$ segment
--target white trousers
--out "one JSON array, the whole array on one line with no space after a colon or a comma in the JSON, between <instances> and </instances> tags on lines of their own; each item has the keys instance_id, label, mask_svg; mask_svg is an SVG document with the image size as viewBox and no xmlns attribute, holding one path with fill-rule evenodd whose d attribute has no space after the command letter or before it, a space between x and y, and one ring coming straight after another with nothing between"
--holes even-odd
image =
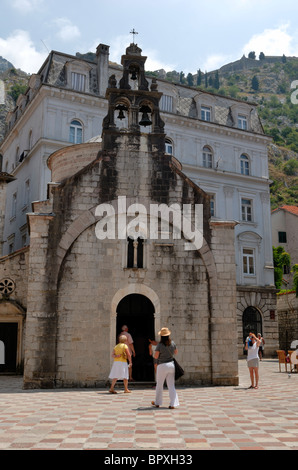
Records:
<instances>
[{"instance_id":1,"label":"white trousers","mask_svg":"<svg viewBox=\"0 0 298 470\"><path fill-rule=\"evenodd\" d=\"M179 402L175 387L175 369L174 362L170 362L166 363L157 365L156 380L156 393L155 404L161 407L163 400L163 389L164 381L166 380L167 385L169 393L170 401L170 406L176 407L179 406Z\"/></svg>"}]
</instances>

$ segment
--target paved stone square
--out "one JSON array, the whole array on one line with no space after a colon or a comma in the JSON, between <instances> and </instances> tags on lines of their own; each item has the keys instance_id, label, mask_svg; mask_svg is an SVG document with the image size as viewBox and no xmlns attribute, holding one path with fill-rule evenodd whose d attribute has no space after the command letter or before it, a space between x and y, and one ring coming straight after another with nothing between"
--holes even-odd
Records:
<instances>
[{"instance_id":1,"label":"paved stone square","mask_svg":"<svg viewBox=\"0 0 298 470\"><path fill-rule=\"evenodd\" d=\"M292 373L290 378L286 372L280 372L277 360L264 359L260 364L260 385L258 390L249 390L249 375L245 360L239 360L239 385L226 387L178 387L180 407L174 410L168 410L168 390L164 390L164 407L157 409L150 406L155 393L153 388L132 388L132 394L124 394L121 386L117 395L108 394L108 389L90 389L22 390L22 377L0 376L0 450L84 450L93 449L114 451L119 450L135 451L140 450L179 450L183 451L204 450L298 450L298 374Z\"/></svg>"}]
</instances>

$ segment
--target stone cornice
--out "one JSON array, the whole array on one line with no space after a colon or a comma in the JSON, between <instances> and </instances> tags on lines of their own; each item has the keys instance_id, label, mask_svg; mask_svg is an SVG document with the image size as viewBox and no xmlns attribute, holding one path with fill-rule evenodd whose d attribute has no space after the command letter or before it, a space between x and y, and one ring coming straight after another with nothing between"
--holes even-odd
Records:
<instances>
[{"instance_id":1,"label":"stone cornice","mask_svg":"<svg viewBox=\"0 0 298 470\"><path fill-rule=\"evenodd\" d=\"M161 115L166 124L178 125L180 127L187 127L199 130L202 130L211 134L225 135L245 141L263 142L264 144L268 144L272 142L272 138L260 133L235 128L221 124L213 122L209 122L198 119L172 113L167 113L162 111Z\"/></svg>"},{"instance_id":2,"label":"stone cornice","mask_svg":"<svg viewBox=\"0 0 298 470\"><path fill-rule=\"evenodd\" d=\"M211 169L200 166L183 163L182 162L182 166L184 170L195 172L200 176L206 174L210 178L211 174L213 178L220 178L224 175L226 177L237 178L238 184L241 181L246 181L259 183L263 183L267 185L273 182L268 178L249 175L244 175L238 172L232 172L227 170Z\"/></svg>"}]
</instances>

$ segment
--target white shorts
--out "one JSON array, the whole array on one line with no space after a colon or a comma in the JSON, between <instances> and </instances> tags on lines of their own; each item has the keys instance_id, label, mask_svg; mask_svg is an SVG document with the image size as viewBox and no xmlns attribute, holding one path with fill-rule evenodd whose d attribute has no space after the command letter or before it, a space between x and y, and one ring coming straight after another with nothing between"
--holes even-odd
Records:
<instances>
[{"instance_id":1,"label":"white shorts","mask_svg":"<svg viewBox=\"0 0 298 470\"><path fill-rule=\"evenodd\" d=\"M251 359L247 361L247 365L250 369L250 367L256 368L259 367L259 358L253 358L255 359Z\"/></svg>"}]
</instances>

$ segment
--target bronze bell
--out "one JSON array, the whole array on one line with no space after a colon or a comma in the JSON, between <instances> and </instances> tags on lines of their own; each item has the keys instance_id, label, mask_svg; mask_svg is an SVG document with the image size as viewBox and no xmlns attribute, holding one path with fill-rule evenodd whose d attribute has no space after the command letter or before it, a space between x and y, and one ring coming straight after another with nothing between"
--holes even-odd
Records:
<instances>
[{"instance_id":1,"label":"bronze bell","mask_svg":"<svg viewBox=\"0 0 298 470\"><path fill-rule=\"evenodd\" d=\"M140 122L139 123L140 126L142 126L146 127L152 125L152 122L149 117L148 112L151 112L151 109L147 106L143 106L140 110L142 113L142 118Z\"/></svg>"},{"instance_id":2,"label":"bronze bell","mask_svg":"<svg viewBox=\"0 0 298 470\"><path fill-rule=\"evenodd\" d=\"M120 120L126 119L125 118L124 110L125 111L126 111L126 107L122 105L120 105L115 109L119 110L119 114L117 118Z\"/></svg>"},{"instance_id":3,"label":"bronze bell","mask_svg":"<svg viewBox=\"0 0 298 470\"><path fill-rule=\"evenodd\" d=\"M137 76L136 69L133 69L132 71L131 80L135 81L135 79L136 81L138 77Z\"/></svg>"}]
</instances>

